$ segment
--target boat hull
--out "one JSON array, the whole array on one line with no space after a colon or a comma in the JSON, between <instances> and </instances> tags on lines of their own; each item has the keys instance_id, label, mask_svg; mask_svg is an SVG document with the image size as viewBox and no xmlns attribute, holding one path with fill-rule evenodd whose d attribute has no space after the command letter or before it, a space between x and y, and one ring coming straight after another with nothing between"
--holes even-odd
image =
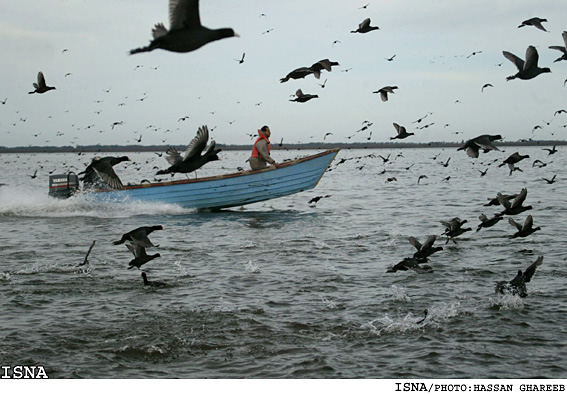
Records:
<instances>
[{"instance_id":1,"label":"boat hull","mask_svg":"<svg viewBox=\"0 0 567 395\"><path fill-rule=\"evenodd\" d=\"M246 171L218 176L150 184L130 185L121 190L102 190L86 193L86 198L90 201L126 202L133 201L151 201L176 204L186 207L204 209L219 209L245 205L289 195L314 188L340 149L334 149L311 156L279 164L277 168L271 167L256 171Z\"/></svg>"}]
</instances>

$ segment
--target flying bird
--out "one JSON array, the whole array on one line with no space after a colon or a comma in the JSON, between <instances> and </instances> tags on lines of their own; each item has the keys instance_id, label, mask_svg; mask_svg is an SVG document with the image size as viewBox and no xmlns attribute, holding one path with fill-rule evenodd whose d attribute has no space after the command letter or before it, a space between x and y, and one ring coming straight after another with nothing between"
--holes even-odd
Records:
<instances>
[{"instance_id":1,"label":"flying bird","mask_svg":"<svg viewBox=\"0 0 567 395\"><path fill-rule=\"evenodd\" d=\"M145 248L150 247L154 247L153 243L149 240L148 235L154 231L163 229L163 225L159 225L155 226L143 226L135 229L122 235L121 239L113 242L113 245L118 245L124 243L125 241L129 241L133 244L139 245Z\"/></svg>"},{"instance_id":2,"label":"flying bird","mask_svg":"<svg viewBox=\"0 0 567 395\"><path fill-rule=\"evenodd\" d=\"M564 45L562 46L549 46L550 49L560 50L558 51L562 52L562 56L558 58L554 61L554 63L562 60L567 60L567 30L562 33L563 42L564 40Z\"/></svg>"},{"instance_id":3,"label":"flying bird","mask_svg":"<svg viewBox=\"0 0 567 395\"><path fill-rule=\"evenodd\" d=\"M85 188L95 187L98 180L97 176L109 186L114 189L123 189L123 185L120 179L114 171L113 166L124 161L131 161L127 156L117 157L108 156L110 157L97 157L93 158L90 164L83 172L78 174L85 174L81 179L84 183Z\"/></svg>"},{"instance_id":4,"label":"flying bird","mask_svg":"<svg viewBox=\"0 0 567 395\"><path fill-rule=\"evenodd\" d=\"M386 58L384 59L390 62L393 61L396 56L395 53L393 56L389 58Z\"/></svg>"},{"instance_id":5,"label":"flying bird","mask_svg":"<svg viewBox=\"0 0 567 395\"><path fill-rule=\"evenodd\" d=\"M523 188L519 194L515 195L511 195L505 196L500 193L497 194L497 202L505 208L499 215L516 215L533 208L532 206L524 206L523 203L527 196L527 188ZM515 199L511 202L510 201L511 199Z\"/></svg>"},{"instance_id":6,"label":"flying bird","mask_svg":"<svg viewBox=\"0 0 567 395\"><path fill-rule=\"evenodd\" d=\"M373 30L376 30L380 28L377 26L370 26L371 21L370 18L366 18L363 22L360 23L358 29L354 31L351 31L351 33L367 33Z\"/></svg>"},{"instance_id":7,"label":"flying bird","mask_svg":"<svg viewBox=\"0 0 567 395\"><path fill-rule=\"evenodd\" d=\"M512 295L517 295L523 298L527 296L527 289L525 284L531 281L531 279L535 273L537 267L543 263L543 256L539 256L523 273L522 270L518 270L518 273L516 277L510 281L500 281L496 283L495 290L496 293L504 294L509 291Z\"/></svg>"},{"instance_id":8,"label":"flying bird","mask_svg":"<svg viewBox=\"0 0 567 395\"><path fill-rule=\"evenodd\" d=\"M543 19L538 17L534 17L529 19L522 22L518 27L519 28L526 26L533 26L540 30L544 31L548 31L543 27L542 22L547 22L547 19Z\"/></svg>"},{"instance_id":9,"label":"flying bird","mask_svg":"<svg viewBox=\"0 0 567 395\"><path fill-rule=\"evenodd\" d=\"M487 228L492 226L499 222L503 217L500 215L496 215L489 219L485 214L481 214L478 218L482 221L481 222L478 226L476 232L477 232L482 228Z\"/></svg>"},{"instance_id":10,"label":"flying bird","mask_svg":"<svg viewBox=\"0 0 567 395\"><path fill-rule=\"evenodd\" d=\"M380 93L381 100L385 102L386 101L388 101L388 93L394 94L395 93L394 90L399 88L396 86L386 86L372 93Z\"/></svg>"},{"instance_id":11,"label":"flying bird","mask_svg":"<svg viewBox=\"0 0 567 395\"><path fill-rule=\"evenodd\" d=\"M337 66L340 64L337 62L331 61L328 59L323 59L319 61L310 66L310 68L313 72L314 76L318 79L320 78L320 74L322 70L327 70L325 71L331 72L332 70L332 66Z\"/></svg>"},{"instance_id":12,"label":"flying bird","mask_svg":"<svg viewBox=\"0 0 567 395\"><path fill-rule=\"evenodd\" d=\"M145 248L137 244L127 244L126 245L129 250L133 253L134 257L129 263L128 269L132 269L134 267L140 268L141 266L150 261L161 256L159 253L152 255L147 255Z\"/></svg>"},{"instance_id":13,"label":"flying bird","mask_svg":"<svg viewBox=\"0 0 567 395\"><path fill-rule=\"evenodd\" d=\"M509 223L517 228L517 232L513 234L510 238L526 237L539 230L542 228L538 227L534 228L533 225L533 219L531 215L528 215L524 222L524 224L522 225L518 223L511 218L509 218Z\"/></svg>"},{"instance_id":14,"label":"flying bird","mask_svg":"<svg viewBox=\"0 0 567 395\"><path fill-rule=\"evenodd\" d=\"M476 137L465 142L466 143L456 150L465 150L468 156L474 158L478 158L480 149L482 149L485 153L491 150L499 150L493 143L493 141L502 139L502 135L481 135Z\"/></svg>"},{"instance_id":15,"label":"flying bird","mask_svg":"<svg viewBox=\"0 0 567 395\"><path fill-rule=\"evenodd\" d=\"M420 266L421 262L422 264L428 261L425 259L418 259L413 257L411 258L405 258L391 268L386 271L388 273L393 273L398 271L402 271L413 270L419 273L425 272L429 272L433 270L429 265Z\"/></svg>"},{"instance_id":16,"label":"flying bird","mask_svg":"<svg viewBox=\"0 0 567 395\"><path fill-rule=\"evenodd\" d=\"M487 83L483 85L481 89L481 91L482 93L484 89L488 87L493 87L493 85L489 83Z\"/></svg>"},{"instance_id":17,"label":"flying bird","mask_svg":"<svg viewBox=\"0 0 567 395\"><path fill-rule=\"evenodd\" d=\"M427 259L431 255L438 251L443 250L443 247L432 247L436 239L436 235L430 235L422 245L415 237L411 236L408 239L411 245L417 250L414 254L413 257L419 260Z\"/></svg>"},{"instance_id":18,"label":"flying bird","mask_svg":"<svg viewBox=\"0 0 567 395\"><path fill-rule=\"evenodd\" d=\"M245 53L243 53L241 59L236 59L234 60L240 63L238 64L240 64L244 63Z\"/></svg>"},{"instance_id":19,"label":"flying bird","mask_svg":"<svg viewBox=\"0 0 567 395\"><path fill-rule=\"evenodd\" d=\"M415 134L411 132L407 132L405 127L403 126L398 125L397 123L393 123L393 125L395 128L397 132L397 135L393 137L390 137L390 140L397 139L404 139L412 135L414 135Z\"/></svg>"},{"instance_id":20,"label":"flying bird","mask_svg":"<svg viewBox=\"0 0 567 395\"><path fill-rule=\"evenodd\" d=\"M148 52L158 48L170 51L182 53L193 51L213 41L235 36L239 37L232 28L210 29L201 25L198 0L169 0L169 14L170 28L168 31L162 23L156 24L152 31L153 39L148 46L131 50L129 54L134 54L142 52Z\"/></svg>"},{"instance_id":21,"label":"flying bird","mask_svg":"<svg viewBox=\"0 0 567 395\"><path fill-rule=\"evenodd\" d=\"M313 74L313 70L311 68L307 67L301 67L294 70L289 73L283 78L280 79L280 83L282 83L286 82L290 79L299 79L304 78L308 75Z\"/></svg>"},{"instance_id":22,"label":"flying bird","mask_svg":"<svg viewBox=\"0 0 567 395\"><path fill-rule=\"evenodd\" d=\"M210 161L219 160L218 155L217 154L222 150L214 148L216 145L214 139L210 144L205 151L209 136L208 126L204 125L198 129L196 136L189 144L183 158L175 148L171 147L166 150L167 157L166 158L168 162L171 166L167 169L158 171L156 175L172 173L190 173L200 168ZM205 153L201 155L204 149Z\"/></svg>"},{"instance_id":23,"label":"flying bird","mask_svg":"<svg viewBox=\"0 0 567 395\"><path fill-rule=\"evenodd\" d=\"M501 167L507 164L508 165L513 165L521 161L521 160L531 157L528 155L522 155L518 153L520 152L516 152L512 154L497 167Z\"/></svg>"},{"instance_id":24,"label":"flying bird","mask_svg":"<svg viewBox=\"0 0 567 395\"><path fill-rule=\"evenodd\" d=\"M557 152L559 151L556 149L556 145L554 145L551 149L547 148L543 148L542 150L544 150L548 151L548 156L556 153Z\"/></svg>"},{"instance_id":25,"label":"flying bird","mask_svg":"<svg viewBox=\"0 0 567 395\"><path fill-rule=\"evenodd\" d=\"M556 176L555 174L551 179L543 178L541 178L549 184L553 184L555 182Z\"/></svg>"},{"instance_id":26,"label":"flying bird","mask_svg":"<svg viewBox=\"0 0 567 395\"><path fill-rule=\"evenodd\" d=\"M550 68L542 68L538 67L538 61L539 57L537 51L535 47L530 45L526 50L525 61L521 59L515 55L507 51L503 51L503 55L509 60L514 63L518 70L518 72L514 75L506 78L507 81L517 78L524 80L532 79L543 73L551 72Z\"/></svg>"},{"instance_id":27,"label":"flying bird","mask_svg":"<svg viewBox=\"0 0 567 395\"><path fill-rule=\"evenodd\" d=\"M47 87L45 79L44 74L40 71L41 72L38 72L37 80L37 84L35 81L32 86L36 89L33 91L27 93L31 94L38 93L38 94L42 94L50 90L54 90L57 88L48 86Z\"/></svg>"},{"instance_id":28,"label":"flying bird","mask_svg":"<svg viewBox=\"0 0 567 395\"><path fill-rule=\"evenodd\" d=\"M308 94L304 94L301 89L298 89L295 95L296 97L297 98L289 100L291 101L303 103L315 98L318 98L318 95Z\"/></svg>"}]
</instances>

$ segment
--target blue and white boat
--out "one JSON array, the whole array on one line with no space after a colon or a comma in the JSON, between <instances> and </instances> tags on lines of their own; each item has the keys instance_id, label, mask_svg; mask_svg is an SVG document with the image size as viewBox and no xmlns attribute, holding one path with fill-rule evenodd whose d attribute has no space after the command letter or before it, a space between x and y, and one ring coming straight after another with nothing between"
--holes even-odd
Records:
<instances>
[{"instance_id":1,"label":"blue and white boat","mask_svg":"<svg viewBox=\"0 0 567 395\"><path fill-rule=\"evenodd\" d=\"M277 167L272 166L257 171L247 170L239 172L216 176L165 182L128 185L120 190L97 190L83 194L87 200L92 201L126 202L131 201L152 201L176 204L185 207L203 209L219 209L240 206L285 196L312 189L316 186L338 152L340 148L336 148L321 153L277 164Z\"/></svg>"}]
</instances>

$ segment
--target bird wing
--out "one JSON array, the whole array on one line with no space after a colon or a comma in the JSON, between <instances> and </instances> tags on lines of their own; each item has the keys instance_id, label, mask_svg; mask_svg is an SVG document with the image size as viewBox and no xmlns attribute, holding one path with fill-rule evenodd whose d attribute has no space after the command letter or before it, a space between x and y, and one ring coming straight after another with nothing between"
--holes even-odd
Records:
<instances>
[{"instance_id":1,"label":"bird wing","mask_svg":"<svg viewBox=\"0 0 567 395\"><path fill-rule=\"evenodd\" d=\"M525 271L523 275L524 277L524 282L530 282L531 279L534 274L537 267L538 266L540 266L543 262L543 256L539 256L534 263L531 264Z\"/></svg>"},{"instance_id":2,"label":"bird wing","mask_svg":"<svg viewBox=\"0 0 567 395\"><path fill-rule=\"evenodd\" d=\"M501 193L497 193L497 199L500 204L501 205L507 209L511 208L511 204L509 200L504 197Z\"/></svg>"},{"instance_id":3,"label":"bird wing","mask_svg":"<svg viewBox=\"0 0 567 395\"><path fill-rule=\"evenodd\" d=\"M380 92L380 96L382 101L386 101L388 100L387 91L383 89L380 89L379 92Z\"/></svg>"},{"instance_id":4,"label":"bird wing","mask_svg":"<svg viewBox=\"0 0 567 395\"><path fill-rule=\"evenodd\" d=\"M157 23L152 30L152 37L155 39L159 38L159 37L167 35L168 31L162 23Z\"/></svg>"},{"instance_id":5,"label":"bird wing","mask_svg":"<svg viewBox=\"0 0 567 395\"><path fill-rule=\"evenodd\" d=\"M305 93L304 95L301 89L298 89L296 92L296 97L301 97L305 96Z\"/></svg>"},{"instance_id":6,"label":"bird wing","mask_svg":"<svg viewBox=\"0 0 567 395\"><path fill-rule=\"evenodd\" d=\"M526 70L533 68L537 68L539 56L535 47L530 45L527 49L526 52L526 60L523 69Z\"/></svg>"},{"instance_id":7,"label":"bird wing","mask_svg":"<svg viewBox=\"0 0 567 395\"><path fill-rule=\"evenodd\" d=\"M527 229L531 229L533 226L533 217L530 215L529 214L524 222L524 224L522 228L522 229L526 230Z\"/></svg>"},{"instance_id":8,"label":"bird wing","mask_svg":"<svg viewBox=\"0 0 567 395\"><path fill-rule=\"evenodd\" d=\"M562 37L564 41L565 47L567 50L567 31L565 31L562 33Z\"/></svg>"},{"instance_id":9,"label":"bird wing","mask_svg":"<svg viewBox=\"0 0 567 395\"><path fill-rule=\"evenodd\" d=\"M436 239L436 235L430 235L423 244L422 246L422 250L426 250L431 248L433 245Z\"/></svg>"},{"instance_id":10,"label":"bird wing","mask_svg":"<svg viewBox=\"0 0 567 395\"><path fill-rule=\"evenodd\" d=\"M138 258L140 255L140 248L143 248L136 244L134 244L126 243L126 247L131 251L135 258Z\"/></svg>"},{"instance_id":11,"label":"bird wing","mask_svg":"<svg viewBox=\"0 0 567 395\"><path fill-rule=\"evenodd\" d=\"M565 54L567 54L567 51L565 47L561 46L550 46L547 48L552 49L558 50L564 53Z\"/></svg>"},{"instance_id":12,"label":"bird wing","mask_svg":"<svg viewBox=\"0 0 567 395\"><path fill-rule=\"evenodd\" d=\"M474 141L479 147L486 151L495 150L499 150L493 143L488 136L482 135L484 136L480 136L476 139Z\"/></svg>"},{"instance_id":13,"label":"bird wing","mask_svg":"<svg viewBox=\"0 0 567 395\"><path fill-rule=\"evenodd\" d=\"M204 155L208 155L214 152L216 145L216 143L213 139L207 148ZM220 152L220 149L219 150Z\"/></svg>"},{"instance_id":14,"label":"bird wing","mask_svg":"<svg viewBox=\"0 0 567 395\"><path fill-rule=\"evenodd\" d=\"M209 134L208 127L205 125L199 128L196 135L193 139L189 144L186 151L183 161L185 161L193 157L201 154L203 150L206 146L209 138Z\"/></svg>"},{"instance_id":15,"label":"bird wing","mask_svg":"<svg viewBox=\"0 0 567 395\"><path fill-rule=\"evenodd\" d=\"M43 74L40 70L40 72L38 72L37 81L38 79L38 87L45 87L46 85L45 79Z\"/></svg>"},{"instance_id":16,"label":"bird wing","mask_svg":"<svg viewBox=\"0 0 567 395\"><path fill-rule=\"evenodd\" d=\"M527 196L527 188L523 188L520 193L520 194L517 195L511 205L512 208L521 206L525 200Z\"/></svg>"},{"instance_id":17,"label":"bird wing","mask_svg":"<svg viewBox=\"0 0 567 395\"><path fill-rule=\"evenodd\" d=\"M77 266L82 266L88 264L88 256L90 255L91 251L93 248L96 242L94 239L88 250L84 259L83 263L82 263Z\"/></svg>"},{"instance_id":18,"label":"bird wing","mask_svg":"<svg viewBox=\"0 0 567 395\"><path fill-rule=\"evenodd\" d=\"M517 228L518 231L521 231L522 227L523 226L519 224L511 218L509 218L509 223Z\"/></svg>"},{"instance_id":19,"label":"bird wing","mask_svg":"<svg viewBox=\"0 0 567 395\"><path fill-rule=\"evenodd\" d=\"M366 18L366 19L362 21L359 25L359 29L362 29L370 26L370 22L371 22L370 18Z\"/></svg>"},{"instance_id":20,"label":"bird wing","mask_svg":"<svg viewBox=\"0 0 567 395\"><path fill-rule=\"evenodd\" d=\"M503 55L509 60L515 64L518 70L520 70L524 69L524 61L515 55L509 52L505 51L503 51Z\"/></svg>"},{"instance_id":21,"label":"bird wing","mask_svg":"<svg viewBox=\"0 0 567 395\"><path fill-rule=\"evenodd\" d=\"M150 240L149 239L145 230L143 229L138 229L130 233L130 236L132 240L133 244L145 248L154 246Z\"/></svg>"},{"instance_id":22,"label":"bird wing","mask_svg":"<svg viewBox=\"0 0 567 395\"><path fill-rule=\"evenodd\" d=\"M123 189L123 185L121 181L115 172L112 166L106 161L100 161L96 162L93 166L93 168L99 177L107 184L114 189Z\"/></svg>"},{"instance_id":23,"label":"bird wing","mask_svg":"<svg viewBox=\"0 0 567 395\"><path fill-rule=\"evenodd\" d=\"M411 245L419 251L422 247L422 245L415 237L411 236L408 239Z\"/></svg>"},{"instance_id":24,"label":"bird wing","mask_svg":"<svg viewBox=\"0 0 567 395\"><path fill-rule=\"evenodd\" d=\"M183 159L177 150L173 147L169 147L166 151L166 159L170 165L173 165L178 163L182 161Z\"/></svg>"},{"instance_id":25,"label":"bird wing","mask_svg":"<svg viewBox=\"0 0 567 395\"><path fill-rule=\"evenodd\" d=\"M169 8L170 30L182 29L185 28L192 29L200 27L201 25L199 13L199 0L169 0Z\"/></svg>"}]
</instances>

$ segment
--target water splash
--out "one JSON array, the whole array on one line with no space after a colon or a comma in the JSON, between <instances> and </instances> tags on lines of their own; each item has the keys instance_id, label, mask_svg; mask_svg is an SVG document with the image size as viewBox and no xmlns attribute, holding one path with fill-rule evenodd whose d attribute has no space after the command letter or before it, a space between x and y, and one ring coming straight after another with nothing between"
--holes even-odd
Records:
<instances>
[{"instance_id":1,"label":"water splash","mask_svg":"<svg viewBox=\"0 0 567 395\"><path fill-rule=\"evenodd\" d=\"M506 294L504 295L497 295L495 299L491 298L489 300L491 304L491 307L496 309L503 310L523 310L524 306L523 299L518 295Z\"/></svg>"},{"instance_id":2,"label":"water splash","mask_svg":"<svg viewBox=\"0 0 567 395\"><path fill-rule=\"evenodd\" d=\"M194 213L195 209L188 209L177 205L157 202L146 202L136 201L116 203L108 202L90 202L84 196L80 195L67 199L57 199L49 197L46 191L30 190L14 187L2 187L0 191L0 216L25 217L53 217L57 218L68 217L125 218L140 215L180 215Z\"/></svg>"},{"instance_id":3,"label":"water splash","mask_svg":"<svg viewBox=\"0 0 567 395\"><path fill-rule=\"evenodd\" d=\"M411 302L411 298L407 295L407 292L405 288L401 287L397 287L396 285L392 285L390 289L391 293L392 296L394 300L404 302Z\"/></svg>"},{"instance_id":4,"label":"water splash","mask_svg":"<svg viewBox=\"0 0 567 395\"><path fill-rule=\"evenodd\" d=\"M251 261L253 260L251 260L246 264L246 268L249 272L254 273L260 273L260 268Z\"/></svg>"}]
</instances>

